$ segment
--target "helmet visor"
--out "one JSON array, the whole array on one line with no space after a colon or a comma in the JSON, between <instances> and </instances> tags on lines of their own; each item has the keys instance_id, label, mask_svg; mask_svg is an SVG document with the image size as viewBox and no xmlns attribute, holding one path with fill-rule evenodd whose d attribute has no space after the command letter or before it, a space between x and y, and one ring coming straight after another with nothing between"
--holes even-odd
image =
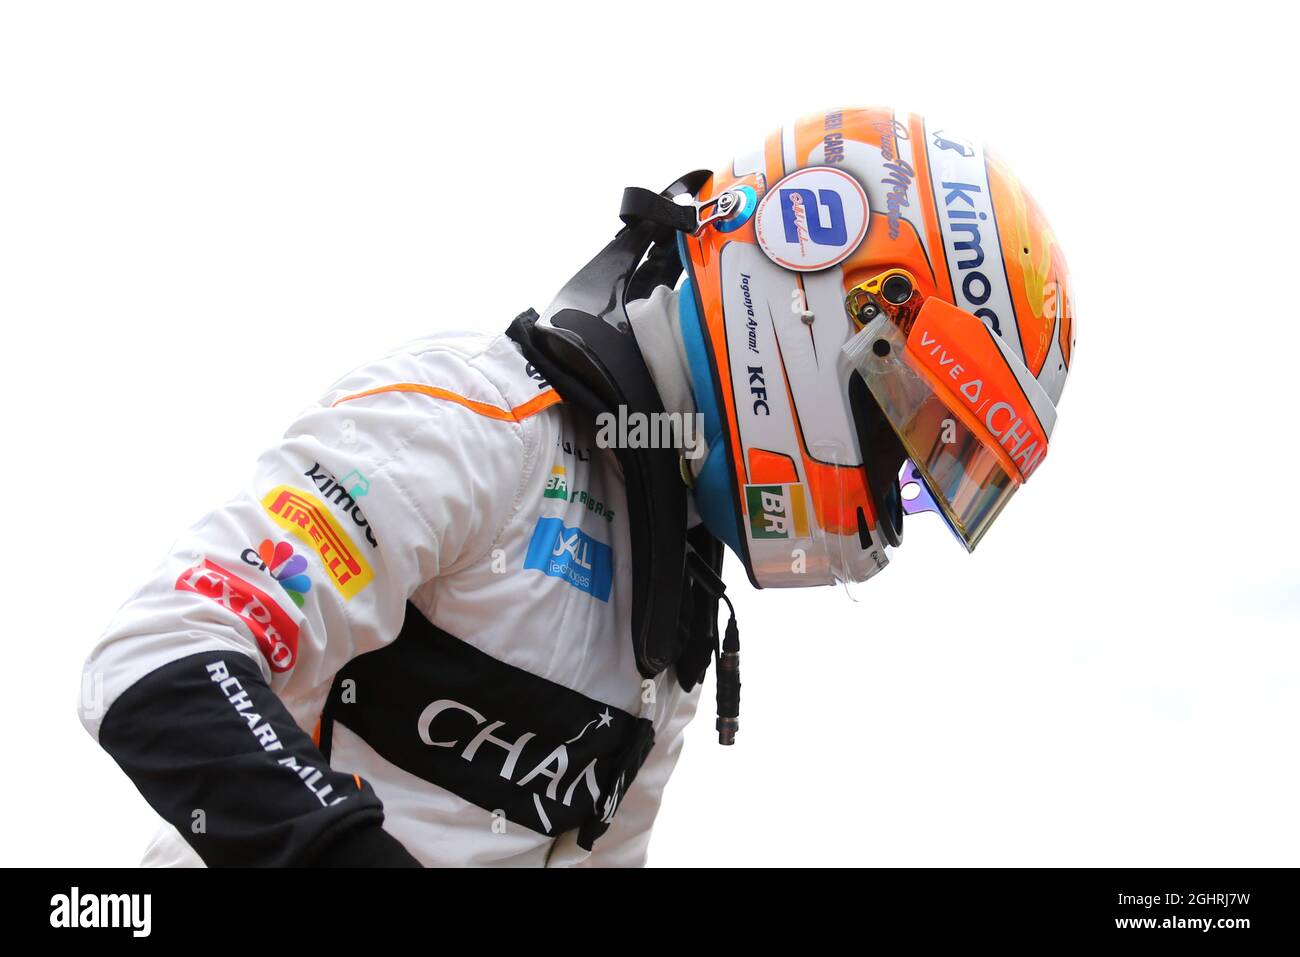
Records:
<instances>
[{"instance_id":1,"label":"helmet visor","mask_svg":"<svg viewBox=\"0 0 1300 957\"><path fill-rule=\"evenodd\" d=\"M951 529L969 551L975 548L1017 489L1045 456L1050 425L1045 425L1033 399L1039 398L1052 410L1046 396L1030 395L1037 384L1026 368L1021 375L1012 365L1017 358L1000 348L980 319L938 299L930 298L906 327L882 311L844 346L844 352L862 378L900 440Z\"/></svg>"}]
</instances>

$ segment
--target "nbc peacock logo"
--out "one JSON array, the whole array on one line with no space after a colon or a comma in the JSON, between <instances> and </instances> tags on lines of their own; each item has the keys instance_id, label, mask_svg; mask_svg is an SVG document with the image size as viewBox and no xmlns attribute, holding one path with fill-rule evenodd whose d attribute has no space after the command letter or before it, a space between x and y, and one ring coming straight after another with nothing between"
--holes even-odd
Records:
<instances>
[{"instance_id":1,"label":"nbc peacock logo","mask_svg":"<svg viewBox=\"0 0 1300 957\"><path fill-rule=\"evenodd\" d=\"M311 580L305 572L308 564L306 558L295 553L293 547L287 542L276 543L267 538L255 549L250 547L244 550L241 557L244 562L269 573L283 588L297 607L303 607L306 593L311 589Z\"/></svg>"}]
</instances>

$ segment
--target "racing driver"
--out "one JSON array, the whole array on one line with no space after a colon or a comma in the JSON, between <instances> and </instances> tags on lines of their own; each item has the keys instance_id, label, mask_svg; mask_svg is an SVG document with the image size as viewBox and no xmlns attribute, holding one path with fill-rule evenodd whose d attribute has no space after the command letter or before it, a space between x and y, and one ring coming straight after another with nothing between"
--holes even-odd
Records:
<instances>
[{"instance_id":1,"label":"racing driver","mask_svg":"<svg viewBox=\"0 0 1300 957\"><path fill-rule=\"evenodd\" d=\"M539 314L527 310L502 335L432 334L360 367L331 386L258 461L247 487L188 531L117 614L90 656L82 720L166 823L145 856L154 865L638 865L709 664L715 664L718 738L731 744L739 728L739 638L734 615L719 629L724 549L758 588L865 582L901 544L904 514L933 509L971 550L1045 458L1075 342L1067 266L1041 211L1000 159L949 126L885 108L821 112L783 127L718 171L686 173L665 190L626 189L617 234Z\"/></svg>"}]
</instances>

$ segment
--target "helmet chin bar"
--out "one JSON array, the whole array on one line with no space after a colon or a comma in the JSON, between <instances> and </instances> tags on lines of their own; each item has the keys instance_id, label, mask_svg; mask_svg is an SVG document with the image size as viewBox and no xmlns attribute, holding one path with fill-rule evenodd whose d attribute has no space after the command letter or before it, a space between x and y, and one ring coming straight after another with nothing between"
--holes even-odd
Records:
<instances>
[{"instance_id":1,"label":"helmet chin bar","mask_svg":"<svg viewBox=\"0 0 1300 957\"><path fill-rule=\"evenodd\" d=\"M834 580L844 585L848 594L856 600L852 586L863 583L880 571L888 564L887 545L897 543L888 541L882 533L891 522L881 520L878 502L872 495L877 520L874 526L870 524L864 511L860 508L855 509L856 529L846 534L823 531L824 547L829 557ZM838 447L831 443L820 442L812 450L819 460L835 466L839 486L835 494L843 501L852 501L852 491L848 478L863 467L853 465L853 450Z\"/></svg>"},{"instance_id":2,"label":"helmet chin bar","mask_svg":"<svg viewBox=\"0 0 1300 957\"><path fill-rule=\"evenodd\" d=\"M901 542L902 515L896 477L904 456L897 440L849 365L838 360L838 349L853 330L844 312L842 274L836 269L801 278L773 261L751 243L728 243L702 267L696 255L690 257L693 276L701 267L715 291L708 324L697 318L723 391L718 406L727 408L727 441L741 462L731 468L729 480L739 492L743 541L749 552L752 578L758 587L800 587L866 580L887 564L886 548ZM809 323L805 313L821 316ZM688 250L701 240L687 240Z\"/></svg>"}]
</instances>

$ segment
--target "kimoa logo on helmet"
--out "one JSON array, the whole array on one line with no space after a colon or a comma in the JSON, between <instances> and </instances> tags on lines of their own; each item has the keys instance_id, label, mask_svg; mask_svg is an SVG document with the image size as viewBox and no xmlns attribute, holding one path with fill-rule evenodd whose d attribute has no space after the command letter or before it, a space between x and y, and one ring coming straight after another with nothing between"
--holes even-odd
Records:
<instances>
[{"instance_id":1,"label":"kimoa logo on helmet","mask_svg":"<svg viewBox=\"0 0 1300 957\"><path fill-rule=\"evenodd\" d=\"M941 185L943 192L943 212L954 239L952 243L957 269L963 274L957 289L969 311L986 322L994 332L1001 336L1003 332L997 311L987 306L994 289L992 282L982 269L985 259L981 224L989 221L988 201L979 184L956 181L943 181ZM966 234L964 239L955 238L960 233Z\"/></svg>"},{"instance_id":2,"label":"kimoa logo on helmet","mask_svg":"<svg viewBox=\"0 0 1300 957\"><path fill-rule=\"evenodd\" d=\"M815 271L829 268L845 260L855 251L865 235L870 218L870 208L866 193L856 179L844 171L823 165L797 170L782 179L763 196L755 215L755 236L764 253L778 265L796 271Z\"/></svg>"}]
</instances>

